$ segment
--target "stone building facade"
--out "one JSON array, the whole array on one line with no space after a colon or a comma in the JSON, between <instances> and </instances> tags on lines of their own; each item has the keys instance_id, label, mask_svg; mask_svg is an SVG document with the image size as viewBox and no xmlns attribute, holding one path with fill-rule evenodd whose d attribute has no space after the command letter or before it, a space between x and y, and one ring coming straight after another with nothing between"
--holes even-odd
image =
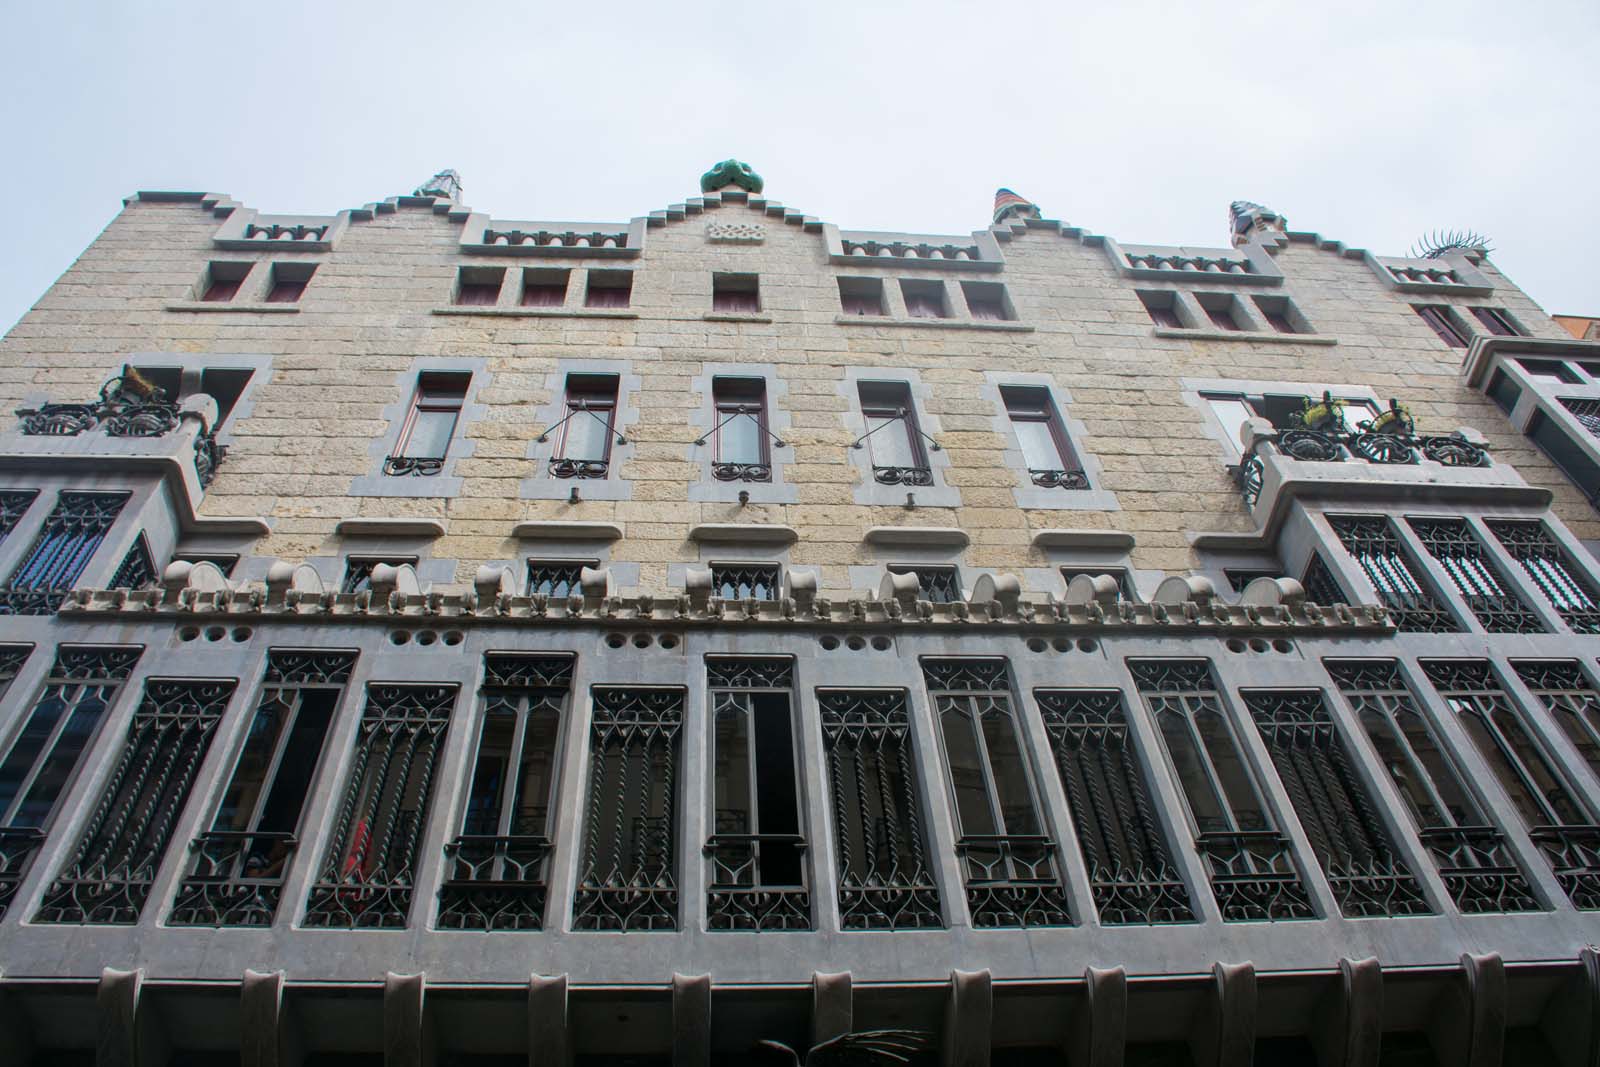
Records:
<instances>
[{"instance_id":1,"label":"stone building facade","mask_svg":"<svg viewBox=\"0 0 1600 1067\"><path fill-rule=\"evenodd\" d=\"M772 200L750 168L729 160L702 178L702 195L622 223L504 220L468 208L451 171L405 195L326 217L268 215L213 193L140 192L0 344L0 586L0 1062L50 1064L712 1064L804 1061L993 1064L1600 1064L1600 645L1600 342L1574 339L1469 244L1407 259L1351 248L1240 201L1217 248L1128 245L1058 221L1003 189L990 226L962 236L846 231Z\"/></svg>"}]
</instances>

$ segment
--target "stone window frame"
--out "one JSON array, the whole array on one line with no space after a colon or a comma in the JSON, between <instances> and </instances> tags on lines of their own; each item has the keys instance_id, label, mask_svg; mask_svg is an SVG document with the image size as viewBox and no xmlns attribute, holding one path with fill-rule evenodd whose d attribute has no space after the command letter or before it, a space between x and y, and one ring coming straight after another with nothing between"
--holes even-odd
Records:
<instances>
[{"instance_id":1,"label":"stone window frame","mask_svg":"<svg viewBox=\"0 0 1600 1067\"><path fill-rule=\"evenodd\" d=\"M951 459L947 450L927 451L929 466L935 481L933 486L911 487L880 484L874 480L870 450L865 446L858 449L845 445L847 459L860 478L853 491L853 503L866 506L905 506L907 493L914 493L918 507L961 507L960 490L947 482ZM861 382L897 382L906 384L922 432L935 439L942 430L941 420L930 408L931 388L924 384L918 371L908 367L870 367L848 366L836 392L848 402L841 421L853 440L860 438L868 429L861 408L859 386Z\"/></svg>"},{"instance_id":2,"label":"stone window frame","mask_svg":"<svg viewBox=\"0 0 1600 1067\"><path fill-rule=\"evenodd\" d=\"M227 370L250 370L251 376L228 415L216 428L216 440L219 445L230 445L235 439L234 429L244 420L253 415L259 390L271 381L273 356L261 354L203 354L162 351L141 351L128 354L124 362L137 369L178 367L181 374L200 373L208 369Z\"/></svg>"},{"instance_id":3,"label":"stone window frame","mask_svg":"<svg viewBox=\"0 0 1600 1067\"><path fill-rule=\"evenodd\" d=\"M668 563L667 584L669 589L680 591L684 590L688 569L709 569L714 566L774 566L779 569L780 598L789 585L790 580L795 574L809 573L817 576L819 590L828 588L824 579L825 568L808 564L795 565L790 561L793 545L763 544L743 544L738 542L719 541L698 543L697 559L690 561ZM637 564L625 566L633 569L633 580L637 581ZM614 582L620 583L614 572Z\"/></svg>"},{"instance_id":4,"label":"stone window frame","mask_svg":"<svg viewBox=\"0 0 1600 1067\"><path fill-rule=\"evenodd\" d=\"M630 430L641 419L637 400L642 394L642 381L631 360L597 359L560 359L544 380L548 401L534 410L533 438L527 445L523 458L534 462L534 471L519 484L518 499L567 500L575 487L584 500L632 500L633 484L622 472L635 455L636 441ZM559 434L551 434L542 443L537 437L546 433L566 416L568 377L572 375L611 375L617 378L617 397L612 432L626 438L626 444L612 442L607 475L604 479L556 478L550 473L548 462L560 442Z\"/></svg>"},{"instance_id":5,"label":"stone window frame","mask_svg":"<svg viewBox=\"0 0 1600 1067\"><path fill-rule=\"evenodd\" d=\"M1382 412L1388 405L1372 387L1364 385L1261 380L1181 377L1179 383L1182 400L1199 413L1205 433L1223 447L1225 466L1236 466L1243 457L1242 442L1232 440L1208 403L1208 394L1231 394L1247 397L1267 394L1318 397L1324 392L1330 392L1338 399L1371 403L1376 411Z\"/></svg>"},{"instance_id":6,"label":"stone window frame","mask_svg":"<svg viewBox=\"0 0 1600 1067\"><path fill-rule=\"evenodd\" d=\"M1013 476L1012 494L1018 507L1026 510L1090 511L1121 511L1116 494L1102 486L1102 465L1098 457L1084 448L1082 443L1089 434L1087 426L1080 420L1070 417L1071 394L1047 373L991 371L984 371L984 383L979 390L979 400L991 404L990 427L1007 445L1000 455L1002 464ZM1001 386L1018 386L1044 389L1055 408L1065 435L1091 485L1090 490L1067 490L1035 486L1001 392Z\"/></svg>"},{"instance_id":7,"label":"stone window frame","mask_svg":"<svg viewBox=\"0 0 1600 1067\"><path fill-rule=\"evenodd\" d=\"M786 434L792 429L792 418L783 401L788 397L787 385L774 364L705 362L701 373L690 380L690 390L699 396L698 405L691 411L689 424L696 436L707 435L703 446L690 443L685 457L699 469L697 479L687 488L690 503L737 503L742 492L748 493L748 501L759 504L798 504L798 486L785 481L785 467L794 462L794 446L787 442ZM712 477L711 469L714 457L714 444L709 435L717 424L713 382L718 377L762 379L764 384L767 429L787 444L781 449L769 437L768 450L771 476L768 482L721 482Z\"/></svg>"},{"instance_id":8,"label":"stone window frame","mask_svg":"<svg viewBox=\"0 0 1600 1067\"><path fill-rule=\"evenodd\" d=\"M1505 347L1496 351L1475 375L1477 388L1504 413L1512 428L1529 441L1585 498L1600 499L1600 483L1593 488L1583 485L1576 475L1556 460L1533 434L1540 419L1553 425L1582 456L1600 470L1600 436L1589 430L1576 414L1560 401L1564 398L1600 402L1600 374L1589 370L1600 362L1600 346L1596 346L1593 359L1573 350L1546 350L1531 346L1518 349L1519 337L1507 337ZM1556 382L1528 370L1523 361L1560 364L1569 376L1579 379L1573 382ZM1501 393L1506 383L1517 392L1508 405Z\"/></svg>"},{"instance_id":9,"label":"stone window frame","mask_svg":"<svg viewBox=\"0 0 1600 1067\"><path fill-rule=\"evenodd\" d=\"M464 478L456 472L461 459L474 455L477 441L468 434L474 423L488 417L489 407L477 400L491 378L487 359L482 357L425 357L414 359L406 368L395 375L391 402L379 414L389 424L385 434L369 443L368 453L371 464L367 473L354 479L348 491L349 496L420 498L455 497L460 493ZM421 376L432 373L470 374L463 396L459 415L439 473L426 477L385 475L383 471L385 458L394 454L405 429Z\"/></svg>"}]
</instances>

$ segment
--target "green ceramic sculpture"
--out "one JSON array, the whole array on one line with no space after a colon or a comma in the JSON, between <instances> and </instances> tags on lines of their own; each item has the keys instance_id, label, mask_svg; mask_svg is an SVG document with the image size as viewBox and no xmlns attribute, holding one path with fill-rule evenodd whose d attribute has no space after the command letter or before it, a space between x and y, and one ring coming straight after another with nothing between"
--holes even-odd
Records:
<instances>
[{"instance_id":1,"label":"green ceramic sculpture","mask_svg":"<svg viewBox=\"0 0 1600 1067\"><path fill-rule=\"evenodd\" d=\"M734 159L728 159L715 165L701 177L700 184L702 192L711 192L730 183L736 184L752 194L760 194L764 186L763 180L749 165Z\"/></svg>"}]
</instances>

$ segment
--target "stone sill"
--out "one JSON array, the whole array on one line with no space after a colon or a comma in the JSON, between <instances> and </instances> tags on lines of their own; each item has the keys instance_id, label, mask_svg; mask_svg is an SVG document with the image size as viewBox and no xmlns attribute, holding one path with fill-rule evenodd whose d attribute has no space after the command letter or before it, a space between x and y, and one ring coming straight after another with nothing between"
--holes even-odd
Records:
<instances>
[{"instance_id":1,"label":"stone sill","mask_svg":"<svg viewBox=\"0 0 1600 1067\"><path fill-rule=\"evenodd\" d=\"M534 540L581 541L619 541L624 536L624 527L619 524L597 521L569 520L532 520L516 524L511 532L515 539Z\"/></svg>"},{"instance_id":2,"label":"stone sill","mask_svg":"<svg viewBox=\"0 0 1600 1067\"><path fill-rule=\"evenodd\" d=\"M1113 530L1087 529L1046 528L1035 531L1030 541L1035 547L1043 549L1108 549L1126 552L1134 547L1135 540L1133 535Z\"/></svg>"},{"instance_id":3,"label":"stone sill","mask_svg":"<svg viewBox=\"0 0 1600 1067\"><path fill-rule=\"evenodd\" d=\"M335 534L344 537L367 537L374 536L438 538L444 535L446 527L442 521L431 519L397 518L358 518L341 520L335 527Z\"/></svg>"},{"instance_id":4,"label":"stone sill","mask_svg":"<svg viewBox=\"0 0 1600 1067\"><path fill-rule=\"evenodd\" d=\"M692 527L688 534L688 540L699 543L784 545L796 543L800 535L792 526L778 524L738 523L722 524L699 524Z\"/></svg>"},{"instance_id":5,"label":"stone sill","mask_svg":"<svg viewBox=\"0 0 1600 1067\"><path fill-rule=\"evenodd\" d=\"M954 527L878 526L867 528L862 540L868 544L925 547L965 548L970 542L970 537L964 530Z\"/></svg>"},{"instance_id":6,"label":"stone sill","mask_svg":"<svg viewBox=\"0 0 1600 1067\"><path fill-rule=\"evenodd\" d=\"M1006 332L1031 332L1036 328L1027 324L1007 321L907 318L903 319L884 316L854 316L841 314L834 317L835 324L893 327L922 327L938 329L967 329Z\"/></svg>"},{"instance_id":7,"label":"stone sill","mask_svg":"<svg viewBox=\"0 0 1600 1067\"><path fill-rule=\"evenodd\" d=\"M166 304L166 310L173 312L219 313L224 312L247 313L266 313L270 314L297 313L301 311L300 305L290 303L248 303L185 301Z\"/></svg>"},{"instance_id":8,"label":"stone sill","mask_svg":"<svg viewBox=\"0 0 1600 1067\"><path fill-rule=\"evenodd\" d=\"M1210 330L1162 327L1153 327L1153 333L1156 337L1201 340L1240 341L1253 341L1257 342L1320 345L1334 345L1338 343L1337 338L1324 335L1308 334L1287 334L1275 332Z\"/></svg>"},{"instance_id":9,"label":"stone sill","mask_svg":"<svg viewBox=\"0 0 1600 1067\"><path fill-rule=\"evenodd\" d=\"M713 313L707 313L702 316L703 321L718 322L734 322L771 323L775 320L769 315L761 314Z\"/></svg>"},{"instance_id":10,"label":"stone sill","mask_svg":"<svg viewBox=\"0 0 1600 1067\"><path fill-rule=\"evenodd\" d=\"M562 308L452 306L432 309L431 313L435 315L449 315L524 318L577 318L638 319L638 313L629 310L576 308L572 309Z\"/></svg>"}]
</instances>

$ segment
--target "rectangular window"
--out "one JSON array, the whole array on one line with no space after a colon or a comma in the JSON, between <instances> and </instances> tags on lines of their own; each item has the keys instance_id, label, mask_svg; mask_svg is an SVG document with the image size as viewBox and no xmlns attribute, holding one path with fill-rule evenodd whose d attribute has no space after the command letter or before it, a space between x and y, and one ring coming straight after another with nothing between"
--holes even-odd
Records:
<instances>
[{"instance_id":1,"label":"rectangular window","mask_svg":"<svg viewBox=\"0 0 1600 1067\"><path fill-rule=\"evenodd\" d=\"M1043 690L1034 690L1069 806L1102 925L1118 925L1190 922L1196 920L1188 889L1173 858L1173 847L1162 823L1151 814L1156 810L1138 756L1120 690Z\"/></svg>"},{"instance_id":2,"label":"rectangular window","mask_svg":"<svg viewBox=\"0 0 1600 1067\"><path fill-rule=\"evenodd\" d=\"M1042 488L1090 489L1089 481L1070 443L1058 411L1047 389L1035 386L1000 385L999 389L1032 482Z\"/></svg>"},{"instance_id":3,"label":"rectangular window","mask_svg":"<svg viewBox=\"0 0 1600 1067\"><path fill-rule=\"evenodd\" d=\"M1540 380L1562 384L1581 384L1583 379L1563 362L1559 360L1531 359L1517 359L1516 362L1528 376Z\"/></svg>"},{"instance_id":4,"label":"rectangular window","mask_svg":"<svg viewBox=\"0 0 1600 1067\"><path fill-rule=\"evenodd\" d=\"M1260 314L1274 331L1285 334L1296 334L1310 331L1306 329L1297 311L1286 297L1262 296L1254 296L1253 300Z\"/></svg>"},{"instance_id":5,"label":"rectangular window","mask_svg":"<svg viewBox=\"0 0 1600 1067\"><path fill-rule=\"evenodd\" d=\"M900 285L908 317L915 318L942 319L949 317L949 310L946 304L944 284L939 281L908 279L901 279Z\"/></svg>"},{"instance_id":6,"label":"rectangular window","mask_svg":"<svg viewBox=\"0 0 1600 1067\"><path fill-rule=\"evenodd\" d=\"M269 286L266 298L267 303L294 303L299 301L317 268L316 263L293 263L281 262L272 264Z\"/></svg>"},{"instance_id":7,"label":"rectangular window","mask_svg":"<svg viewBox=\"0 0 1600 1067\"><path fill-rule=\"evenodd\" d=\"M1009 667L1003 659L924 659L921 665L938 724L958 835L956 849L963 863L971 922L974 927L1065 926L1072 922L1055 866L1055 844L1042 823L1030 765L1012 700Z\"/></svg>"},{"instance_id":8,"label":"rectangular window","mask_svg":"<svg viewBox=\"0 0 1600 1067\"><path fill-rule=\"evenodd\" d=\"M1241 749L1206 660L1132 660L1127 662L1137 687L1157 725L1167 760L1185 798L1197 849L1205 859L1215 897L1227 922L1314 918L1288 838L1279 831Z\"/></svg>"},{"instance_id":9,"label":"rectangular window","mask_svg":"<svg viewBox=\"0 0 1600 1067\"><path fill-rule=\"evenodd\" d=\"M418 561L417 557L388 556L384 557L363 557L351 556L346 558L346 566L339 592L350 594L369 591L372 572L375 567L382 564L394 566L410 565L414 567Z\"/></svg>"},{"instance_id":10,"label":"rectangular window","mask_svg":"<svg viewBox=\"0 0 1600 1067\"><path fill-rule=\"evenodd\" d=\"M62 491L33 544L0 591L0 614L53 614L84 571L129 498L129 493L93 493Z\"/></svg>"},{"instance_id":11,"label":"rectangular window","mask_svg":"<svg viewBox=\"0 0 1600 1067\"><path fill-rule=\"evenodd\" d=\"M0 700L4 697L32 651L33 644L0 644Z\"/></svg>"},{"instance_id":12,"label":"rectangular window","mask_svg":"<svg viewBox=\"0 0 1600 1067\"><path fill-rule=\"evenodd\" d=\"M1473 315L1487 330L1490 334L1500 336L1526 336L1526 332L1502 309L1490 307L1471 307L1470 310Z\"/></svg>"},{"instance_id":13,"label":"rectangular window","mask_svg":"<svg viewBox=\"0 0 1600 1067\"><path fill-rule=\"evenodd\" d=\"M1600 597L1587 573L1571 560L1540 521L1490 520L1486 524L1502 546L1540 590L1570 628L1576 633L1600 635Z\"/></svg>"},{"instance_id":14,"label":"rectangular window","mask_svg":"<svg viewBox=\"0 0 1600 1067\"><path fill-rule=\"evenodd\" d=\"M237 684L233 679L178 680L148 679L120 752L76 844L54 878L35 917L35 922L131 925L137 923L216 730Z\"/></svg>"},{"instance_id":15,"label":"rectangular window","mask_svg":"<svg viewBox=\"0 0 1600 1067\"><path fill-rule=\"evenodd\" d=\"M633 271L623 270L592 270L587 271L587 286L585 294L585 307L600 309L622 309L630 306Z\"/></svg>"},{"instance_id":16,"label":"rectangular window","mask_svg":"<svg viewBox=\"0 0 1600 1067\"><path fill-rule=\"evenodd\" d=\"M582 596L581 571L586 567L593 568L598 566L598 560L559 560L530 558L527 562L528 582L527 591L530 596L541 595L553 600L563 600L575 595Z\"/></svg>"},{"instance_id":17,"label":"rectangular window","mask_svg":"<svg viewBox=\"0 0 1600 1067\"><path fill-rule=\"evenodd\" d=\"M81 757L93 743L99 727L141 654L138 648L94 646L60 646L45 684L0 764L0 915L4 914L56 814L58 803L76 774ZM7 663L15 659L8 646Z\"/></svg>"},{"instance_id":18,"label":"rectangular window","mask_svg":"<svg viewBox=\"0 0 1600 1067\"><path fill-rule=\"evenodd\" d=\"M1460 632L1460 627L1424 583L1389 520L1380 516L1329 516L1329 523L1344 548L1358 564L1373 587L1379 601L1394 617L1397 627L1404 632Z\"/></svg>"},{"instance_id":19,"label":"rectangular window","mask_svg":"<svg viewBox=\"0 0 1600 1067\"><path fill-rule=\"evenodd\" d=\"M955 566L909 564L905 565L889 565L886 570L895 574L914 574L918 582L920 599L935 603L959 603L965 601L958 570Z\"/></svg>"},{"instance_id":20,"label":"rectangular window","mask_svg":"<svg viewBox=\"0 0 1600 1067\"><path fill-rule=\"evenodd\" d=\"M493 306L497 304L505 273L503 268L473 267L460 267L454 304L462 306Z\"/></svg>"},{"instance_id":21,"label":"rectangular window","mask_svg":"<svg viewBox=\"0 0 1600 1067\"><path fill-rule=\"evenodd\" d=\"M972 319L982 321L1010 321L1016 317L1004 286L1000 283L963 281L960 286Z\"/></svg>"},{"instance_id":22,"label":"rectangular window","mask_svg":"<svg viewBox=\"0 0 1600 1067\"><path fill-rule=\"evenodd\" d=\"M253 369L209 367L197 371L175 366L162 367L141 365L136 368L137 372L163 391L167 402L178 403L198 394L204 394L213 398L217 404L218 412L216 427L225 427L233 410L253 376Z\"/></svg>"},{"instance_id":23,"label":"rectangular window","mask_svg":"<svg viewBox=\"0 0 1600 1067\"><path fill-rule=\"evenodd\" d=\"M522 270L522 287L519 302L522 307L551 308L561 308L565 304L571 273L565 269L538 269L530 268Z\"/></svg>"},{"instance_id":24,"label":"rectangular window","mask_svg":"<svg viewBox=\"0 0 1600 1067\"><path fill-rule=\"evenodd\" d=\"M724 600L741 600L776 601L780 594L781 566L774 564L711 563L713 593Z\"/></svg>"},{"instance_id":25,"label":"rectangular window","mask_svg":"<svg viewBox=\"0 0 1600 1067\"><path fill-rule=\"evenodd\" d=\"M1346 917L1417 915L1432 912L1382 818L1374 814L1379 807L1353 768L1347 745L1339 735L1321 692L1246 690L1241 694L1341 909Z\"/></svg>"},{"instance_id":26,"label":"rectangular window","mask_svg":"<svg viewBox=\"0 0 1600 1067\"><path fill-rule=\"evenodd\" d=\"M579 930L673 930L678 928L676 801L675 785L683 714L684 690L630 687L597 686L592 689L590 753L589 812L585 821L579 882L575 893L573 927Z\"/></svg>"},{"instance_id":27,"label":"rectangular window","mask_svg":"<svg viewBox=\"0 0 1600 1067\"><path fill-rule=\"evenodd\" d=\"M11 533L38 495L38 490L0 490L0 544Z\"/></svg>"},{"instance_id":28,"label":"rectangular window","mask_svg":"<svg viewBox=\"0 0 1600 1067\"><path fill-rule=\"evenodd\" d=\"M706 666L712 728L713 832L704 849L709 858L708 925L711 930L800 930L812 928L804 858L805 849L793 711L793 659L785 658L758 659L707 657Z\"/></svg>"},{"instance_id":29,"label":"rectangular window","mask_svg":"<svg viewBox=\"0 0 1600 1067\"><path fill-rule=\"evenodd\" d=\"M1459 910L1468 913L1538 910L1539 902L1505 843L1503 834L1465 783L1458 765L1421 711L1393 661L1327 661L1326 666L1372 746Z\"/></svg>"},{"instance_id":30,"label":"rectangular window","mask_svg":"<svg viewBox=\"0 0 1600 1067\"><path fill-rule=\"evenodd\" d=\"M558 794L559 746L568 711L574 661L571 655L492 653L485 656L484 713L459 834L447 848L447 876L440 892L439 927L451 929L542 930L545 915L551 821Z\"/></svg>"},{"instance_id":31,"label":"rectangular window","mask_svg":"<svg viewBox=\"0 0 1600 1067\"><path fill-rule=\"evenodd\" d=\"M393 460L430 461L441 463L447 454L462 408L471 379L471 374L429 372L420 375L408 415L397 442ZM386 469L386 473L397 473Z\"/></svg>"},{"instance_id":32,"label":"rectangular window","mask_svg":"<svg viewBox=\"0 0 1600 1067\"><path fill-rule=\"evenodd\" d=\"M1464 348L1468 346L1468 337L1464 327L1459 325L1453 314L1445 305L1413 305L1413 309L1444 343L1453 348Z\"/></svg>"},{"instance_id":33,"label":"rectangular window","mask_svg":"<svg viewBox=\"0 0 1600 1067\"><path fill-rule=\"evenodd\" d=\"M1527 435L1567 476L1592 502L1600 499L1600 467L1555 419L1547 418L1542 412L1536 412L1528 424ZM1580 423L1592 434L1600 437L1600 401L1575 401L1569 398L1561 398L1562 404L1572 410ZM1573 405L1580 403L1595 405L1586 420Z\"/></svg>"},{"instance_id":34,"label":"rectangular window","mask_svg":"<svg viewBox=\"0 0 1600 1067\"><path fill-rule=\"evenodd\" d=\"M205 302L230 302L236 297L254 264L247 262L224 262L214 261L209 264L201 291L201 300Z\"/></svg>"},{"instance_id":35,"label":"rectangular window","mask_svg":"<svg viewBox=\"0 0 1600 1067\"><path fill-rule=\"evenodd\" d=\"M257 707L228 785L208 831L201 833L191 845L190 868L181 884L169 921L179 925L228 926L270 926L274 919L289 866L298 845L303 812L314 785L326 738L357 657L355 652L271 650Z\"/></svg>"},{"instance_id":36,"label":"rectangular window","mask_svg":"<svg viewBox=\"0 0 1600 1067\"><path fill-rule=\"evenodd\" d=\"M761 378L720 377L713 378L712 391L715 422L712 434L712 473L716 479L726 481L770 481L771 475L765 380Z\"/></svg>"},{"instance_id":37,"label":"rectangular window","mask_svg":"<svg viewBox=\"0 0 1600 1067\"><path fill-rule=\"evenodd\" d=\"M614 374L585 374L573 373L566 376L565 413L560 425L559 439L550 463L551 473L558 477L604 478L608 474L618 398L619 378Z\"/></svg>"},{"instance_id":38,"label":"rectangular window","mask_svg":"<svg viewBox=\"0 0 1600 1067\"><path fill-rule=\"evenodd\" d=\"M876 278L848 277L838 277L838 283L843 314L858 316L881 316L885 314L884 305L883 284L881 280Z\"/></svg>"},{"instance_id":39,"label":"rectangular window","mask_svg":"<svg viewBox=\"0 0 1600 1067\"><path fill-rule=\"evenodd\" d=\"M1600 909L1600 863L1596 863L1596 841L1600 839L1600 828L1569 781L1531 734L1492 668L1486 661L1424 660L1420 664L1433 685L1473 741L1549 863L1564 892L1579 909Z\"/></svg>"},{"instance_id":40,"label":"rectangular window","mask_svg":"<svg viewBox=\"0 0 1600 1067\"><path fill-rule=\"evenodd\" d=\"M1169 291L1148 292L1140 291L1137 295L1155 326L1176 329L1184 328L1184 324L1180 318L1176 294Z\"/></svg>"},{"instance_id":41,"label":"rectangular window","mask_svg":"<svg viewBox=\"0 0 1600 1067\"><path fill-rule=\"evenodd\" d=\"M1245 329L1236 306L1236 298L1230 294L1206 294L1198 293L1193 295L1206 314L1211 324L1219 330L1237 332Z\"/></svg>"},{"instance_id":42,"label":"rectangular window","mask_svg":"<svg viewBox=\"0 0 1600 1067\"><path fill-rule=\"evenodd\" d=\"M338 794L337 818L322 865L308 897L303 924L308 927L363 929L405 928L415 884L419 847L425 834L436 772L459 687L452 684L408 684L369 682L347 781Z\"/></svg>"},{"instance_id":43,"label":"rectangular window","mask_svg":"<svg viewBox=\"0 0 1600 1067\"><path fill-rule=\"evenodd\" d=\"M1243 396L1235 395L1202 395L1203 399L1222 428L1223 439L1233 455L1237 456L1241 454L1243 446L1241 434L1246 421L1257 416Z\"/></svg>"},{"instance_id":44,"label":"rectangular window","mask_svg":"<svg viewBox=\"0 0 1600 1067\"><path fill-rule=\"evenodd\" d=\"M927 855L928 828L923 811L904 690L816 690L828 766L835 845L841 927L846 930L942 928L943 924L939 891Z\"/></svg>"},{"instance_id":45,"label":"rectangular window","mask_svg":"<svg viewBox=\"0 0 1600 1067\"><path fill-rule=\"evenodd\" d=\"M754 314L760 312L759 279L756 274L740 274L718 273L712 276L712 306L715 313Z\"/></svg>"},{"instance_id":46,"label":"rectangular window","mask_svg":"<svg viewBox=\"0 0 1600 1067\"><path fill-rule=\"evenodd\" d=\"M876 481L887 484L932 485L932 478L909 387L905 382L859 381L858 392L867 433L857 442L868 447Z\"/></svg>"},{"instance_id":47,"label":"rectangular window","mask_svg":"<svg viewBox=\"0 0 1600 1067\"><path fill-rule=\"evenodd\" d=\"M1412 519L1407 521L1430 554L1440 563L1458 592L1486 630L1492 633L1544 633L1545 628L1506 582L1490 555L1462 519Z\"/></svg>"},{"instance_id":48,"label":"rectangular window","mask_svg":"<svg viewBox=\"0 0 1600 1067\"><path fill-rule=\"evenodd\" d=\"M1600 778L1600 696L1576 661L1520 661L1513 666L1524 683L1540 701L1593 774Z\"/></svg>"},{"instance_id":49,"label":"rectangular window","mask_svg":"<svg viewBox=\"0 0 1600 1067\"><path fill-rule=\"evenodd\" d=\"M1495 369L1486 392L1490 398L1508 415L1512 413L1522 394L1522 389L1501 369Z\"/></svg>"}]
</instances>

